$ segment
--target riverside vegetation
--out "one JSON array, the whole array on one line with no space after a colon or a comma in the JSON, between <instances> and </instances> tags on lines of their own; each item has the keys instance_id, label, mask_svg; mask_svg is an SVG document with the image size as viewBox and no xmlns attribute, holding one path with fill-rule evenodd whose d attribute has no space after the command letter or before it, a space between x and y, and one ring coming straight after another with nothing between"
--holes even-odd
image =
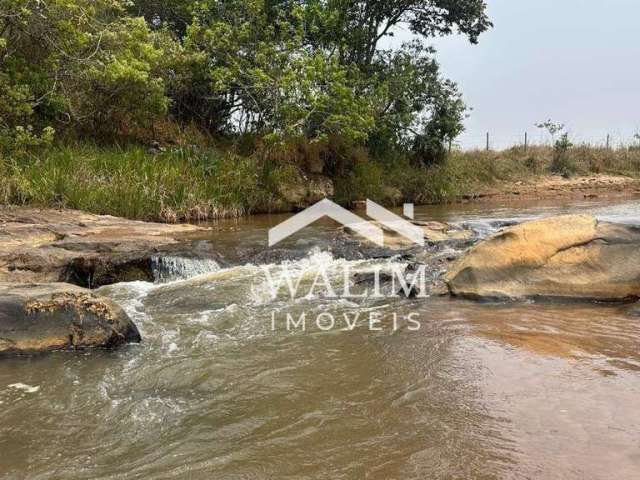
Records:
<instances>
[{"instance_id":1,"label":"riverside vegetation","mask_svg":"<svg viewBox=\"0 0 640 480\"><path fill-rule=\"evenodd\" d=\"M272 166L257 155L244 156L237 153L206 149L177 147L154 155L141 146L121 147L76 146L52 147L39 154L18 160L5 158L0 165L0 203L8 204L71 208L135 219L162 221L194 221L264 212L290 211L292 206L283 195L283 189L305 183L306 173L293 163L283 162ZM427 167L417 166L405 157L387 162L373 160L365 156L357 160L346 174L334 177L334 199L345 205L364 198L369 198L387 205L397 205L404 201L426 204L455 201L463 195L494 184L535 178L553 171L554 151L549 147L530 147L527 153L519 147L500 152L468 151L451 153L442 165ZM568 150L565 162L575 174L609 173L636 177L640 169L640 149L609 150L586 146L578 146Z\"/></svg>"},{"instance_id":2,"label":"riverside vegetation","mask_svg":"<svg viewBox=\"0 0 640 480\"><path fill-rule=\"evenodd\" d=\"M73 208L137 219L171 221L198 220L262 212L286 211L302 207L318 196L329 196L346 206L366 197L388 204L445 202L483 186L553 172L566 175L583 172L633 174L640 163L639 149L609 150L571 145L565 135L551 147L507 150L503 152L460 152L448 147L462 131L467 110L455 83L442 77L429 38L458 32L474 43L491 26L483 0L365 1L346 0L290 2L266 2L258 0L201 1L105 0L0 0L0 203ZM416 39L391 50L382 42L400 26L408 27ZM317 181L324 186L315 193L303 190Z\"/></svg>"}]
</instances>

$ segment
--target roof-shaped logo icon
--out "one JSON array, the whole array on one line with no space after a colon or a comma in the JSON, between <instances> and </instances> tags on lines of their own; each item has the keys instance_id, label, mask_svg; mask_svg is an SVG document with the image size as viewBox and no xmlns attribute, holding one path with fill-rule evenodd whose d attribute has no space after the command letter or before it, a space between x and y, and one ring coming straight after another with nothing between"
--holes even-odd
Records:
<instances>
[{"instance_id":1,"label":"roof-shaped logo icon","mask_svg":"<svg viewBox=\"0 0 640 480\"><path fill-rule=\"evenodd\" d=\"M288 237L303 229L321 218L328 217L348 228L352 231L378 246L384 246L384 232L382 226L396 232L420 246L424 246L424 237L423 230L419 227L370 200L366 202L366 214L378 223L370 222L329 200L325 199L293 216L269 230L268 236L269 246L273 246ZM413 219L413 204L404 204L404 215Z\"/></svg>"}]
</instances>

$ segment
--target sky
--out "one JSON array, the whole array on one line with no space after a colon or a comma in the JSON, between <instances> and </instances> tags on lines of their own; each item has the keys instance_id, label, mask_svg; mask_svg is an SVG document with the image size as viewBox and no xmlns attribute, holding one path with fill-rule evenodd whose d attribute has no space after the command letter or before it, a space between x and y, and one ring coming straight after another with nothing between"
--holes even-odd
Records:
<instances>
[{"instance_id":1,"label":"sky","mask_svg":"<svg viewBox=\"0 0 640 480\"><path fill-rule=\"evenodd\" d=\"M634 133L640 133L640 0L488 0L488 13L495 27L481 36L478 46L470 44L466 38L457 36L438 39L433 42L443 75L458 82L467 104L473 109L466 121L466 131L458 140L463 148L482 147L486 141L486 132L490 133L492 147L501 148L522 142L526 130L532 142L546 141L543 132L534 125L548 119L565 124L573 140L604 143L608 133L613 144L632 141ZM394 42L410 39L410 33L397 31Z\"/></svg>"}]
</instances>

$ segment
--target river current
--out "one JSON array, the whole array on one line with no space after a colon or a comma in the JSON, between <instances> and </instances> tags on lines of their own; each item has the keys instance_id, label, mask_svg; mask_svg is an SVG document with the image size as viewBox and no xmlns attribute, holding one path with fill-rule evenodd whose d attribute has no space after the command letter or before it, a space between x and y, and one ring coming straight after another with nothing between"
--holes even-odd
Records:
<instances>
[{"instance_id":1,"label":"river current","mask_svg":"<svg viewBox=\"0 0 640 480\"><path fill-rule=\"evenodd\" d=\"M123 306L142 331L143 343L115 351L60 352L45 356L1 359L0 364L0 478L15 479L511 479L628 479L640 478L640 319L627 315L625 306L601 304L507 303L482 304L444 297L416 298L333 298L319 291L292 299L285 290L274 293L264 270L278 280L291 273L306 293L322 269L330 281L343 288L341 273L404 266L402 259L346 260L332 257L323 247L323 239L336 227L329 222L311 226L290 241L306 253L299 259L263 265L242 262L247 251L266 244L266 230L286 216L266 216L217 223L207 239L226 261L201 263L166 258L156 283L130 282L99 290ZM610 204L591 202L486 207L477 205L416 208L416 219L448 221L473 228L481 238L504 224L560 213L593 213L600 219L640 225L640 201ZM306 314L305 328L287 326L286 313L297 319ZM335 328L325 329L330 314Z\"/></svg>"}]
</instances>

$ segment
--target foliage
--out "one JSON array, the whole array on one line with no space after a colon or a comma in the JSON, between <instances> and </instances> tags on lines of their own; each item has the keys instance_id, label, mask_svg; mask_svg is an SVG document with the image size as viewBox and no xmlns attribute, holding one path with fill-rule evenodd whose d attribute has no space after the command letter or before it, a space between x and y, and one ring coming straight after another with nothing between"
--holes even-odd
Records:
<instances>
[{"instance_id":1,"label":"foliage","mask_svg":"<svg viewBox=\"0 0 640 480\"><path fill-rule=\"evenodd\" d=\"M0 161L0 171L5 183L0 189L0 201L8 203L70 208L145 220L178 221L237 216L258 210L271 211L273 194L263 187L262 167L256 159L209 151L205 152L180 148L154 156L140 147L133 146L122 149L81 145L71 147L53 148L38 157L11 161L7 159Z\"/></svg>"},{"instance_id":2,"label":"foliage","mask_svg":"<svg viewBox=\"0 0 640 480\"><path fill-rule=\"evenodd\" d=\"M407 169L423 180L428 166L443 164L447 144L460 134L466 109L455 84L441 76L435 50L427 46L431 38L458 32L475 42L490 25L484 0L276 0L0 0L0 163L10 181L3 187L2 200L73 207L140 218L186 218L215 216L222 212L277 208L280 201L274 185L289 172L315 169L339 179L352 179L361 193L368 181L371 195L398 201L410 183L414 192L428 184L399 172ZM414 41L387 50L381 42L402 27L414 33ZM203 154L202 146L218 145L224 153ZM390 171L398 181L383 186Z\"/></svg>"},{"instance_id":3,"label":"foliage","mask_svg":"<svg viewBox=\"0 0 640 480\"><path fill-rule=\"evenodd\" d=\"M63 147L51 147L35 155L19 159L0 156L0 203L27 204L48 207L65 207L146 220L177 221L196 221L251 213L285 211L292 209L281 196L279 187L284 183L299 185L304 181L295 167L289 164L271 166L255 156L248 156L190 147L176 147L155 155L136 145L119 148L90 145L76 145ZM550 169L554 159L554 149L550 147L530 147L526 153L521 147L502 151L453 151L444 164L427 167L417 164L407 155L397 155L389 162L380 162L367 156L366 151L360 150L342 152L353 161L353 170L334 177L335 199L346 206L369 197L389 205L399 205L403 202L432 203L452 201L498 182L512 182L532 178ZM606 173L638 176L640 171L640 150L608 149L586 145L578 145L566 151L567 160L578 174Z\"/></svg>"},{"instance_id":4,"label":"foliage","mask_svg":"<svg viewBox=\"0 0 640 480\"><path fill-rule=\"evenodd\" d=\"M560 123L555 123L550 119L546 121L539 123L535 125L536 127L547 131L553 140L555 140L555 136L559 133L563 132L565 128L565 125Z\"/></svg>"},{"instance_id":5,"label":"foliage","mask_svg":"<svg viewBox=\"0 0 640 480\"><path fill-rule=\"evenodd\" d=\"M85 131L92 135L108 132L124 133L126 127L149 124L151 119L165 111L168 103L162 80L155 70L162 53L152 42L151 33L143 19L125 16L123 0L0 0L0 89L3 94L1 133L6 143L17 143L16 131L28 132L33 140L46 140L52 130L46 130L44 137L38 133L47 127Z\"/></svg>"},{"instance_id":6,"label":"foliage","mask_svg":"<svg viewBox=\"0 0 640 480\"><path fill-rule=\"evenodd\" d=\"M560 174L567 177L576 172L575 168L570 159L568 153L573 144L570 142L568 133L565 132L565 125L560 123L556 123L551 120L536 124L536 127L546 130L553 140L553 160L550 166L550 170L554 173ZM560 137L556 139L557 134L560 134Z\"/></svg>"},{"instance_id":7,"label":"foliage","mask_svg":"<svg viewBox=\"0 0 640 480\"><path fill-rule=\"evenodd\" d=\"M559 139L555 141L553 148L553 161L550 168L552 172L561 174L565 176L569 176L575 172L575 168L569 159L568 152L573 145L570 141L567 133L563 133Z\"/></svg>"},{"instance_id":8,"label":"foliage","mask_svg":"<svg viewBox=\"0 0 640 480\"><path fill-rule=\"evenodd\" d=\"M360 1L354 0L267 1L261 0L46 0L0 0L0 112L2 145L36 145L48 141L53 130L102 141L154 136L154 123L169 114L180 123L197 125L213 134L226 137L250 134L260 137L267 147L301 137L313 142L339 137L353 144L369 146L382 157L395 150L412 150L423 159L440 157L443 144L460 133L464 107L454 84L440 77L434 51L424 45L430 37L460 32L474 42L490 25L483 0ZM413 42L392 50L380 49L380 41L404 25L417 36Z\"/></svg>"}]
</instances>

